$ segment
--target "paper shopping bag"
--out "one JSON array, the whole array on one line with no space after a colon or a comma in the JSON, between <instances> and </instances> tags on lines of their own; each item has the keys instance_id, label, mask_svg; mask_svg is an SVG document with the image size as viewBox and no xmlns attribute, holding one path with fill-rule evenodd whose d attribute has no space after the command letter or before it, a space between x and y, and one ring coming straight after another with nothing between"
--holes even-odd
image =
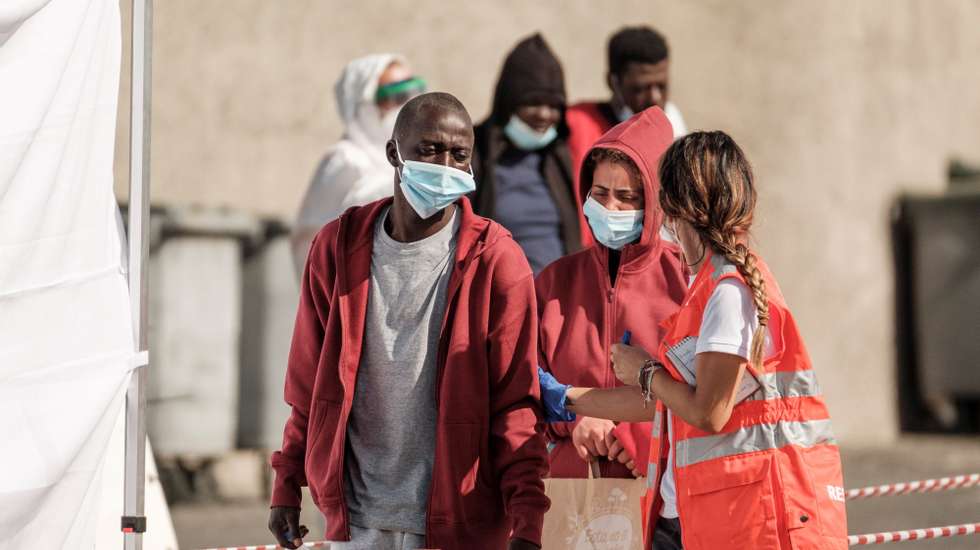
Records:
<instances>
[{"instance_id":1,"label":"paper shopping bag","mask_svg":"<svg viewBox=\"0 0 980 550\"><path fill-rule=\"evenodd\" d=\"M542 546L543 550L642 550L642 538L641 499L646 491L646 479L592 478L586 479L544 479L546 491L551 500L551 507L544 519Z\"/></svg>"}]
</instances>

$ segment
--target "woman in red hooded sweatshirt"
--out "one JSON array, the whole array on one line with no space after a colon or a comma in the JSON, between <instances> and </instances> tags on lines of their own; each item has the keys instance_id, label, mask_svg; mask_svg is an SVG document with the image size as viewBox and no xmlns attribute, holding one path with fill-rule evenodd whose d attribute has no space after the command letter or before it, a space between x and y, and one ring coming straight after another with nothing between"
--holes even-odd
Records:
<instances>
[{"instance_id":1,"label":"woman in red hooded sweatshirt","mask_svg":"<svg viewBox=\"0 0 980 550\"><path fill-rule=\"evenodd\" d=\"M582 387L612 387L620 385L609 361L611 346L621 341L626 331L633 331L633 344L655 350L664 334L660 331L636 330L668 318L678 309L686 289L685 273L677 246L660 238L662 215L658 202L657 163L673 140L673 130L662 110L654 106L617 125L596 142L585 159L579 178L585 213L596 241L591 247L553 262L535 279L539 311L540 365L564 383ZM575 421L549 424L546 431L553 448L549 454L552 478L586 478L590 461L598 461L601 477L631 477L645 474L651 430L650 422L615 422L581 416Z\"/></svg>"}]
</instances>

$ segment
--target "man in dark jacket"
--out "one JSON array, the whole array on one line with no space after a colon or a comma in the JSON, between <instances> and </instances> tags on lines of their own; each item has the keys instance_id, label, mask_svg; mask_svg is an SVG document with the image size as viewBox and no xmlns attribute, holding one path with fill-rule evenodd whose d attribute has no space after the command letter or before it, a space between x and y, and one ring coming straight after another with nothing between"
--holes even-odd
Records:
<instances>
[{"instance_id":1,"label":"man in dark jacket","mask_svg":"<svg viewBox=\"0 0 980 550\"><path fill-rule=\"evenodd\" d=\"M538 273L553 260L581 249L580 219L572 187L573 178L567 141L569 132L564 120L566 100L562 66L539 33L520 41L506 58L496 87L491 115L476 128L476 155L474 166L478 187L474 197L474 208L479 214L493 219L508 229L523 249L534 272Z\"/></svg>"},{"instance_id":2,"label":"man in dark jacket","mask_svg":"<svg viewBox=\"0 0 980 550\"><path fill-rule=\"evenodd\" d=\"M410 100L401 110L386 151L395 172L394 197L351 209L322 229L313 240L301 284L301 295L285 384L285 396L292 409L282 448L271 457L276 475L269 526L282 546L294 549L306 531L298 523L301 486L308 485L315 503L327 519L326 537L337 550L375 550L427 548L478 550L539 548L544 513L550 505L541 480L548 468L544 437L538 431L537 322L532 273L517 244L501 226L474 214L465 195L476 187L469 168L474 136L468 112L454 96L433 92Z\"/></svg>"}]
</instances>

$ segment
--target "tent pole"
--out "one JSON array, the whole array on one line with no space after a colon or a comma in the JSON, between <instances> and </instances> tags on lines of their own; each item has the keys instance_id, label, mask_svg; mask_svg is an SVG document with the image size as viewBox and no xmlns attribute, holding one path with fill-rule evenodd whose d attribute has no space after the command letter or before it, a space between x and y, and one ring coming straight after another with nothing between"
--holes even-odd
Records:
<instances>
[{"instance_id":1,"label":"tent pole","mask_svg":"<svg viewBox=\"0 0 980 550\"><path fill-rule=\"evenodd\" d=\"M149 219L150 151L150 118L152 35L152 0L132 0L131 39L130 169L128 221L128 281L136 351L147 351L147 290L148 286L146 261L149 249L147 236ZM142 534L146 528L144 512L146 432L145 411L146 367L142 365L134 370L126 396L124 505L121 525L124 535L124 550L142 550Z\"/></svg>"}]
</instances>

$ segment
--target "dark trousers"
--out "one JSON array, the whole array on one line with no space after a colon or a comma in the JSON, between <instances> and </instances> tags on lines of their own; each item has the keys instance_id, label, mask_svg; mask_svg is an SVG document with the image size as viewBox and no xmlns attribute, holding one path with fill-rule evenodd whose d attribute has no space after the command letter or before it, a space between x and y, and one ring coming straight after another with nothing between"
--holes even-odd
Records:
<instances>
[{"instance_id":1,"label":"dark trousers","mask_svg":"<svg viewBox=\"0 0 980 550\"><path fill-rule=\"evenodd\" d=\"M678 518L671 519L660 517L657 522L653 538L653 550L682 550L681 533L680 522Z\"/></svg>"}]
</instances>

